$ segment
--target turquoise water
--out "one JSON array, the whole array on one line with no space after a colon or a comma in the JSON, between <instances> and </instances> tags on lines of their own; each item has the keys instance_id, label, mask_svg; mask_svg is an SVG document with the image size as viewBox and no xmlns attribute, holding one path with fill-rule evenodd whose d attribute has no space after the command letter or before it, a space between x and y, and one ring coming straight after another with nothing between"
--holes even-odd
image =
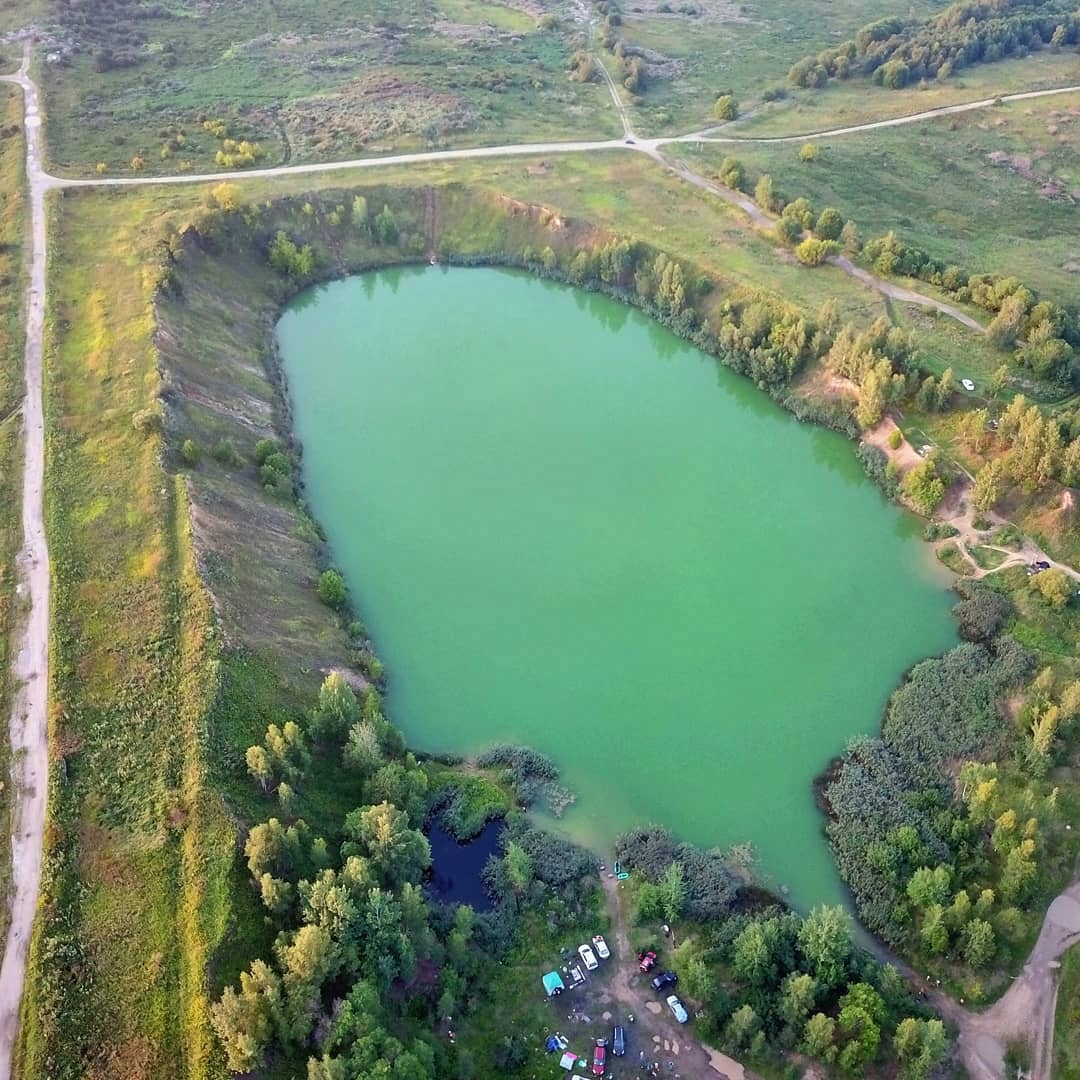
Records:
<instances>
[{"instance_id":1,"label":"turquoise water","mask_svg":"<svg viewBox=\"0 0 1080 1080\"><path fill-rule=\"evenodd\" d=\"M561 824L601 849L630 824L654 821L703 846L752 841L764 876L806 906L842 895L812 797L812 779L854 734L876 731L884 702L907 665L954 642L949 593L918 538L919 523L882 499L841 436L795 422L752 386L639 313L608 299L501 270L426 269L383 271L319 287L290 305L278 329L304 460L307 495L390 675L388 707L412 743L424 749L470 752L501 740L527 743L551 755L578 799Z\"/></svg>"}]
</instances>

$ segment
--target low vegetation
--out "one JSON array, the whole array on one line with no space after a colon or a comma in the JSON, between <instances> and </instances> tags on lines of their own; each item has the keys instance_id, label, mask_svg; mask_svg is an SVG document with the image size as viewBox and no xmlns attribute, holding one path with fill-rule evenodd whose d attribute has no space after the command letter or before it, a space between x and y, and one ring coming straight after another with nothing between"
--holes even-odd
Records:
<instances>
[{"instance_id":1,"label":"low vegetation","mask_svg":"<svg viewBox=\"0 0 1080 1080\"><path fill-rule=\"evenodd\" d=\"M21 448L19 404L22 390L23 318L20 301L23 294L23 238L26 214L23 167L24 144L19 132L20 94L5 86L0 95L0 107L4 121L0 134L0 186L5 194L0 202L0 324L0 716L10 715L12 688L12 632L20 613L16 590L18 575L15 559L21 544ZM8 919L6 899L10 883L11 792L9 788L9 742L0 738L0 832L0 941L5 939Z\"/></svg>"},{"instance_id":2,"label":"low vegetation","mask_svg":"<svg viewBox=\"0 0 1080 1080\"><path fill-rule=\"evenodd\" d=\"M606 90L596 83L566 80L567 61L580 42L572 20L535 15L502 3L412 0L404 6L382 0L359 9L344 0L329 0L314 10L298 0L280 3L255 27L248 11L222 4L206 19L195 2L149 6L138 0L111 0L94 8L66 0L55 4L51 57L44 82L49 150L56 167L83 173L201 172L283 162L354 157L366 152L558 137L617 134L617 122L603 106Z\"/></svg>"},{"instance_id":3,"label":"low vegetation","mask_svg":"<svg viewBox=\"0 0 1080 1080\"><path fill-rule=\"evenodd\" d=\"M567 945L599 910L586 854L568 855L514 813L519 804L565 801L549 763L519 748L502 748L476 767L412 758L380 710L384 671L305 505L270 328L278 306L311 282L402 260L510 264L632 302L750 377L798 415L856 434L898 406L949 448L904 471L867 449L867 469L929 514L957 476L950 453L989 469L978 502L1040 516L1070 482L1077 435L1069 402L1052 412L1019 398L1002 411L960 410L953 374L925 354L936 328L865 317L870 304L826 267L809 271L785 261L702 198L645 220L636 201L663 189L651 164L499 163L499 185L520 193L538 186L577 214L445 181L449 170L431 169L432 186L325 187L267 203L256 186L216 185L196 207L185 196L147 194L136 225L118 195L72 192L53 208L64 257L53 260L48 418L54 447L47 489L57 580L53 757L58 761L23 1051L26 1075L172 1075L182 1060L190 1077L220 1075L223 1053L211 1036L210 1013L236 1066L258 1057L286 1076L314 1057L313 1076L365 1069L369 1050L424 1075L468 1075L510 1062L519 1051L484 1022L464 985L484 969L495 992L513 993L553 941ZM824 789L840 864L871 927L975 999L993 994L1031 936L1038 904L1061 879L1075 848L1061 826L1076 798L1065 769L1074 752L1076 616L1058 578L1009 570L962 595L958 616L966 645L916 667L890 703L881 738L851 747ZM902 993L895 976L851 948L849 929L834 911L800 919L748 891L737 861L646 833L623 839L642 918L685 917L696 923L676 964L712 1038L770 1068L777 1046L859 1073L872 1062L924 1076L939 1058L944 1032ZM487 875L500 901L490 920L432 910L415 890L425 859L418 827L432 811L459 837L508 814L507 851ZM1068 340L1068 313L1015 284L968 274L964 284L1019 310L1008 352ZM840 215L792 199L781 218L807 266L862 245ZM456 1052L430 1032L451 1006L478 1019ZM207 116L202 136L220 144L245 132ZM386 914L387 939L376 957L365 942ZM813 380L829 378L844 392L819 394ZM898 254L896 237L863 257ZM624 194L626 169L644 187ZM401 842L380 853L376 832ZM1068 545L1068 523L1049 538ZM312 1031L331 1039L314 1053ZM242 839L248 871L233 857Z\"/></svg>"}]
</instances>

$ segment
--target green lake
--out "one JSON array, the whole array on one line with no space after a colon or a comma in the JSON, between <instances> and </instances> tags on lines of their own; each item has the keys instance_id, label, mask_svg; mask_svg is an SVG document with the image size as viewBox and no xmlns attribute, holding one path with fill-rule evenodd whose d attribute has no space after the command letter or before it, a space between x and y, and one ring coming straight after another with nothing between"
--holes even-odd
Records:
<instances>
[{"instance_id":1,"label":"green lake","mask_svg":"<svg viewBox=\"0 0 1080 1080\"><path fill-rule=\"evenodd\" d=\"M865 477L849 442L834 433L797 423L750 384L639 313L604 297L500 270L425 268L373 273L316 288L291 304L278 326L309 498L389 674L388 711L415 747L470 753L495 742L523 742L551 755L578 799L561 826L606 853L614 836L631 824L658 822L701 846L753 843L763 876L805 906L842 896L813 799L812 780L853 735L876 731L886 697L910 664L955 642L950 595L919 536L920 523L888 503Z\"/></svg>"}]
</instances>

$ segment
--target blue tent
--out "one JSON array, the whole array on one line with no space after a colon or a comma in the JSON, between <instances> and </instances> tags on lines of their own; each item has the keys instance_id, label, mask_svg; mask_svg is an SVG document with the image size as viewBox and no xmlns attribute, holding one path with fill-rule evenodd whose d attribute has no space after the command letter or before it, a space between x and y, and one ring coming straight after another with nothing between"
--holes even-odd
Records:
<instances>
[{"instance_id":1,"label":"blue tent","mask_svg":"<svg viewBox=\"0 0 1080 1080\"><path fill-rule=\"evenodd\" d=\"M550 997L561 992L566 988L558 972L553 971L543 976L543 984L548 997Z\"/></svg>"}]
</instances>

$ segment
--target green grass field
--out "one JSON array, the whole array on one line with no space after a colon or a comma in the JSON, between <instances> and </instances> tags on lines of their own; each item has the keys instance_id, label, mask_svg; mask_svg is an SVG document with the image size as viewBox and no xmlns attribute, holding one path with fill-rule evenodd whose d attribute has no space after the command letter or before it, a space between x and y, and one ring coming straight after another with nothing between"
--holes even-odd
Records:
<instances>
[{"instance_id":1,"label":"green grass field","mask_svg":"<svg viewBox=\"0 0 1080 1080\"><path fill-rule=\"evenodd\" d=\"M778 0L758 0L747 5L711 0L697 4L624 4L625 25L619 37L629 46L646 50L646 67L651 74L633 119L644 134L667 134L709 124L716 95L730 91L740 100L756 99L768 87L783 83L790 65L809 52L815 52L846 39L867 22L892 15L926 15L940 6L927 0L906 3L900 0L872 3L867 0L840 0L836 3L792 5ZM682 14L687 7L698 10L696 15Z\"/></svg>"},{"instance_id":2,"label":"green grass field","mask_svg":"<svg viewBox=\"0 0 1080 1080\"><path fill-rule=\"evenodd\" d=\"M574 82L568 78L569 57L582 36L568 6L559 5L553 26L510 5L474 0L411 0L404 4L378 0L360 8L347 0L330 0L317 4L288 0L254 10L246 5L219 5L207 19L193 1L158 8L155 19L131 20L128 0L120 0L75 33L85 48L44 70L49 145L55 169L86 173L102 163L109 172L131 173L134 160L143 173L212 170L226 138L258 142L261 164L350 157L378 151L616 135L620 129L603 85ZM208 131L207 119L225 125Z\"/></svg>"},{"instance_id":3,"label":"green grass field","mask_svg":"<svg viewBox=\"0 0 1080 1080\"><path fill-rule=\"evenodd\" d=\"M1054 1075L1057 1080L1080 1080L1080 950L1074 947L1065 957L1061 968L1054 1043Z\"/></svg>"},{"instance_id":4,"label":"green grass field","mask_svg":"<svg viewBox=\"0 0 1080 1080\"><path fill-rule=\"evenodd\" d=\"M775 102L762 102L756 96L744 100L744 116L724 130L724 134L739 137L782 137L893 118L917 112L1011 93L1080 84L1080 60L1075 53L1064 51L1057 53L1046 50L1028 56L968 67L946 81L914 85L898 91L875 86L867 80L832 81L822 90L788 90L787 96Z\"/></svg>"},{"instance_id":5,"label":"green grass field","mask_svg":"<svg viewBox=\"0 0 1080 1080\"><path fill-rule=\"evenodd\" d=\"M806 195L816 207L832 206L856 222L863 237L880 236L891 228L904 240L945 261L955 263L971 271L1013 274L1058 303L1069 303L1080 287L1080 227L1075 206L1080 194L1080 93L1000 106L912 125L823 140L816 161L800 161L798 143L727 145L689 144L682 153L714 175L725 155L737 156L753 174L771 173L777 190L789 198Z\"/></svg>"}]
</instances>

